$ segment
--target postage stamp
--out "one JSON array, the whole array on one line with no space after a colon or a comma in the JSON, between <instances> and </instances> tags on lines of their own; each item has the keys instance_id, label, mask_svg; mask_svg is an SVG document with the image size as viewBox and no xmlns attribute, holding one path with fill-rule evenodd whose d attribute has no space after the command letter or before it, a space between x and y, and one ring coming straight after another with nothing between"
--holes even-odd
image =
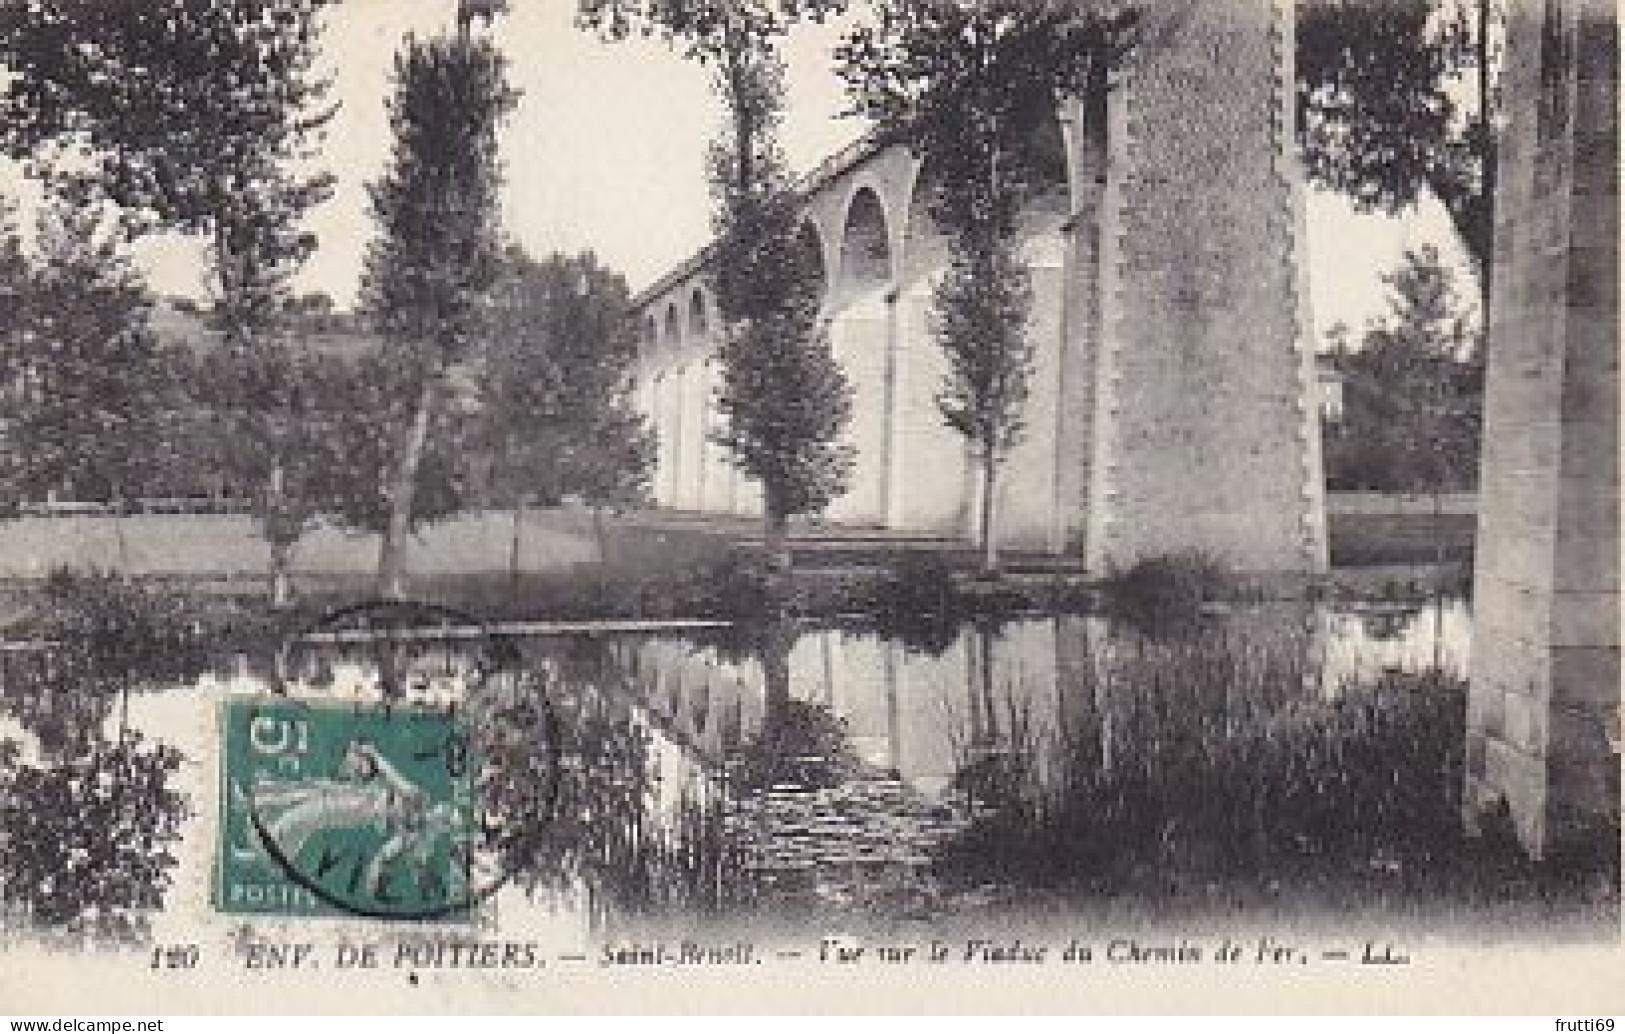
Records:
<instances>
[{"instance_id":1,"label":"postage stamp","mask_svg":"<svg viewBox=\"0 0 1625 1034\"><path fill-rule=\"evenodd\" d=\"M216 901L223 911L304 917L334 912L379 918L440 918L468 910L472 902L471 872L474 830L476 764L466 729L456 715L441 711L309 702L233 700L221 704L222 808Z\"/></svg>"}]
</instances>

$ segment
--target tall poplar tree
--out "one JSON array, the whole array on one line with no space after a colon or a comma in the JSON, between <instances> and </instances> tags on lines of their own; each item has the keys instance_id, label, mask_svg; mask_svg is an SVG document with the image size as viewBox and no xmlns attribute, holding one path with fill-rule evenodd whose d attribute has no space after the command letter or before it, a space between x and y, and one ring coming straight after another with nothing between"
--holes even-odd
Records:
<instances>
[{"instance_id":1,"label":"tall poplar tree","mask_svg":"<svg viewBox=\"0 0 1625 1034\"><path fill-rule=\"evenodd\" d=\"M384 176L369 187L372 214L379 231L367 253L361 294L402 376L408 415L396 428L394 455L385 491L389 514L379 554L378 593L397 598L403 593L403 549L414 520L414 501L420 468L450 371L469 356L488 326L492 293L501 279L499 129L519 99L507 81L505 59L489 40L473 36L466 22L458 32L422 40L409 38L394 62L394 92L387 105L395 142Z\"/></svg>"},{"instance_id":2,"label":"tall poplar tree","mask_svg":"<svg viewBox=\"0 0 1625 1034\"><path fill-rule=\"evenodd\" d=\"M725 132L709 153L718 243L710 272L723 325L723 343L719 351L722 385L717 403L727 422L716 438L728 450L733 463L763 486L764 545L776 577L786 574L790 565L787 535L789 517L817 511L845 490L851 463L850 449L838 441L851 413L850 388L818 323L820 276L815 259L799 243L800 203L776 138L783 112L783 68L777 45L799 20L821 20L846 8L845 0L697 0L688 4L662 0L579 0L579 21L613 40L639 33L661 35L711 72L713 88L725 108Z\"/></svg>"},{"instance_id":3,"label":"tall poplar tree","mask_svg":"<svg viewBox=\"0 0 1625 1034\"><path fill-rule=\"evenodd\" d=\"M1053 162L1042 146L1044 125L1063 96L1079 96L1099 111L1112 72L1136 41L1139 18L1134 6L1103 0L885 0L876 4L874 21L851 32L839 52L840 70L858 110L876 120L882 132L910 147L930 173L926 209L947 242L951 262L933 292L933 334L949 360L949 373L936 401L946 424L968 441L981 467L979 536L985 574L997 572L996 502L999 468L1022 438L1033 351L1027 328L1031 304L1030 273L1017 248L1021 214L1030 200L1057 180Z\"/></svg>"}]
</instances>

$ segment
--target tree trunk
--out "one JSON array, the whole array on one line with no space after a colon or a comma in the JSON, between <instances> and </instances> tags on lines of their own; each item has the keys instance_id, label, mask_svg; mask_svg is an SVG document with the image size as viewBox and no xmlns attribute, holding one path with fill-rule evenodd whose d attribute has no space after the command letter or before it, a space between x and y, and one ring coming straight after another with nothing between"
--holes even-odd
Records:
<instances>
[{"instance_id":1,"label":"tree trunk","mask_svg":"<svg viewBox=\"0 0 1625 1034\"><path fill-rule=\"evenodd\" d=\"M121 579L126 582L131 582L133 575L131 571L126 523L128 506L121 500L115 499L113 520L117 553L117 560Z\"/></svg>"},{"instance_id":2,"label":"tree trunk","mask_svg":"<svg viewBox=\"0 0 1625 1034\"><path fill-rule=\"evenodd\" d=\"M981 504L980 527L983 575L990 578L997 576L999 564L997 542L994 525L997 460L990 450L983 457L983 480Z\"/></svg>"},{"instance_id":3,"label":"tree trunk","mask_svg":"<svg viewBox=\"0 0 1625 1034\"><path fill-rule=\"evenodd\" d=\"M1491 140L1492 127L1490 110L1492 91L1489 63L1490 57L1489 35L1491 19L1490 0L1479 0L1477 11L1477 63L1478 120L1480 131L1486 144ZM1493 208L1488 220L1491 238L1486 244L1479 267L1479 281L1482 325L1487 336L1489 324L1492 286L1494 218ZM1486 199L1493 204L1496 171L1493 159L1484 167L1482 186Z\"/></svg>"},{"instance_id":4,"label":"tree trunk","mask_svg":"<svg viewBox=\"0 0 1625 1034\"><path fill-rule=\"evenodd\" d=\"M775 618L765 631L761 641L759 657L762 664L764 687L763 727L760 741L772 756L779 753L791 699L789 672L789 655L796 636L793 626L781 618Z\"/></svg>"},{"instance_id":5,"label":"tree trunk","mask_svg":"<svg viewBox=\"0 0 1625 1034\"><path fill-rule=\"evenodd\" d=\"M763 548L767 567L765 591L772 613L764 616L767 620L777 621L786 618L792 593L792 574L793 562L788 540L788 518L773 492L764 487L763 516Z\"/></svg>"},{"instance_id":6,"label":"tree trunk","mask_svg":"<svg viewBox=\"0 0 1625 1034\"><path fill-rule=\"evenodd\" d=\"M293 596L290 574L291 559L294 543L286 538L279 537L270 541L271 579L271 604L273 608L285 608L291 605Z\"/></svg>"},{"instance_id":7,"label":"tree trunk","mask_svg":"<svg viewBox=\"0 0 1625 1034\"><path fill-rule=\"evenodd\" d=\"M390 510L380 549L376 591L381 598L396 600L404 598L403 569L405 541L410 532L417 475L426 443L432 413L435 383L432 375L424 382L413 418L405 431L396 467L392 474L388 499Z\"/></svg>"},{"instance_id":8,"label":"tree trunk","mask_svg":"<svg viewBox=\"0 0 1625 1034\"><path fill-rule=\"evenodd\" d=\"M265 523L266 537L270 548L271 602L272 608L284 608L292 602L290 574L291 559L295 541L294 530L288 522L284 464L279 460L273 464L270 474Z\"/></svg>"},{"instance_id":9,"label":"tree trunk","mask_svg":"<svg viewBox=\"0 0 1625 1034\"><path fill-rule=\"evenodd\" d=\"M516 592L519 587L522 526L526 508L524 500L522 496L515 500L512 512L512 524L509 563L509 573L510 589Z\"/></svg>"},{"instance_id":10,"label":"tree trunk","mask_svg":"<svg viewBox=\"0 0 1625 1034\"><path fill-rule=\"evenodd\" d=\"M608 546L607 533L603 513L603 507L595 503L591 510L595 540L598 556L598 571L600 593L607 589L609 581Z\"/></svg>"},{"instance_id":11,"label":"tree trunk","mask_svg":"<svg viewBox=\"0 0 1625 1034\"><path fill-rule=\"evenodd\" d=\"M1442 487L1437 477L1432 489L1433 529L1435 552L1435 563L1433 579L1435 625L1432 648L1432 667L1436 673L1442 670L1445 549L1442 504Z\"/></svg>"}]
</instances>

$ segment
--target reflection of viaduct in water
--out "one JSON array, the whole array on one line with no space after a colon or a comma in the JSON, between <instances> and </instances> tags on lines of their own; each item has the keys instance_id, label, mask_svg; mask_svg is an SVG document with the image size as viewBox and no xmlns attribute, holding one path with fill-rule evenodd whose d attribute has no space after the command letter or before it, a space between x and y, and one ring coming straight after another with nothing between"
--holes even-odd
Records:
<instances>
[{"instance_id":1,"label":"reflection of viaduct in water","mask_svg":"<svg viewBox=\"0 0 1625 1034\"><path fill-rule=\"evenodd\" d=\"M1150 5L1144 42L1105 101L1060 103L1046 138L1053 184L1025 215L1021 246L1033 272L1035 368L1027 410L1027 437L1002 472L1000 533L1006 545L1080 555L1096 570L1152 553L1205 549L1256 571L1307 571L1324 567L1325 545L1314 371L1306 302L1300 177L1291 143L1293 24L1290 0L1253 0L1247 3ZM832 159L806 182L803 239L824 268L823 314L835 354L856 390L849 438L858 455L852 486L828 511L834 519L939 533L968 533L978 489L960 439L943 425L934 401L947 367L929 329L931 290L945 263L945 247L924 209L934 173L902 148L860 143ZM655 492L660 505L687 510L751 514L759 508L759 490L731 468L707 434L716 424L714 347L719 330L704 253L653 285L639 297L644 343L638 397L660 438Z\"/></svg>"},{"instance_id":2,"label":"reflection of viaduct in water","mask_svg":"<svg viewBox=\"0 0 1625 1034\"><path fill-rule=\"evenodd\" d=\"M895 772L917 789L932 794L948 788L959 768L991 754L1018 755L1039 779L1060 773L1062 764L1083 757L1108 766L1121 754L1205 720L1243 724L1247 716L1289 701L1240 695L1228 679L1201 686L1133 686L1108 674L1123 652L1146 649L1138 636L1108 629L1099 618L1066 616L1013 622L995 632L966 628L937 655L910 652L900 642L867 634L817 629L795 637L779 665L722 660L714 650L678 640L622 640L614 646L617 662L660 727L714 765L761 735L771 697L764 670L777 667L788 683L778 692L799 701L825 706L844 722L853 749L868 766ZM1320 694L1328 621L1310 607L1293 607L1235 614L1224 622L1233 643L1245 644L1242 664L1265 664L1295 676L1283 689L1294 699Z\"/></svg>"}]
</instances>

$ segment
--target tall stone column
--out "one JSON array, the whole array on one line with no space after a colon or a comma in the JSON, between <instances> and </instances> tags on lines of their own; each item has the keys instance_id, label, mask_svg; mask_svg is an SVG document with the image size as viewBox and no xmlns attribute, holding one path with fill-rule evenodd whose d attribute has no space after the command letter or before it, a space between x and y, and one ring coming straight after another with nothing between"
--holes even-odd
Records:
<instances>
[{"instance_id":1,"label":"tall stone column","mask_svg":"<svg viewBox=\"0 0 1625 1034\"><path fill-rule=\"evenodd\" d=\"M1100 347L1091 364L1097 417L1090 448L1087 558L1102 573L1150 555L1204 552L1258 572L1315 572L1326 566L1312 347L1299 278L1306 251L1299 227L1303 201L1293 142L1293 18L1290 0L1240 0L1212 4L1191 1L1150 7L1142 45L1116 86L1105 199L1115 210L1100 212Z\"/></svg>"},{"instance_id":2,"label":"tall stone column","mask_svg":"<svg viewBox=\"0 0 1625 1034\"><path fill-rule=\"evenodd\" d=\"M1537 857L1596 832L1599 818L1619 815L1619 500L1618 27L1612 0L1526 0L1510 6L1504 90L1507 126L1501 145L1475 587L1465 806L1470 823L1505 800L1524 846Z\"/></svg>"},{"instance_id":3,"label":"tall stone column","mask_svg":"<svg viewBox=\"0 0 1625 1034\"><path fill-rule=\"evenodd\" d=\"M1061 332L1056 437L1054 454L1058 535L1063 553L1086 556L1091 475L1096 435L1096 396L1101 324L1100 306L1102 217L1107 175L1107 108L1104 97L1097 95L1087 100L1073 99L1062 104L1061 117L1069 153L1071 214L1066 226L1063 311Z\"/></svg>"},{"instance_id":4,"label":"tall stone column","mask_svg":"<svg viewBox=\"0 0 1625 1034\"><path fill-rule=\"evenodd\" d=\"M1021 245L1028 264L1033 301L1026 330L1033 349L1024 418L1025 428L1022 440L1010 453L1000 469L995 530L1002 548L1060 553L1061 547L1057 509L1056 454L1060 422L1065 286L1065 251L1070 242L1059 228L1062 218L1051 219Z\"/></svg>"},{"instance_id":5,"label":"tall stone column","mask_svg":"<svg viewBox=\"0 0 1625 1034\"><path fill-rule=\"evenodd\" d=\"M945 425L935 398L948 373L948 360L931 333L931 281L923 277L900 290L894 318L895 363L894 413L897 449L893 464L899 484L896 527L942 534L956 534L965 530L968 507L963 438Z\"/></svg>"},{"instance_id":6,"label":"tall stone column","mask_svg":"<svg viewBox=\"0 0 1625 1034\"><path fill-rule=\"evenodd\" d=\"M675 358L666 373L668 443L667 448L667 506L674 509L684 509L687 504L684 479L687 473L684 462L686 429L684 406L685 402L685 370L680 361Z\"/></svg>"},{"instance_id":7,"label":"tall stone column","mask_svg":"<svg viewBox=\"0 0 1625 1034\"><path fill-rule=\"evenodd\" d=\"M887 449L891 423L887 408L888 395L887 372L893 319L886 297L888 288L882 284L848 300L831 322L831 342L834 355L852 387L851 416L844 440L855 448L854 464L847 492L832 502L827 513L834 519L854 522L883 524L887 509L886 473L888 465Z\"/></svg>"},{"instance_id":8,"label":"tall stone column","mask_svg":"<svg viewBox=\"0 0 1625 1034\"><path fill-rule=\"evenodd\" d=\"M671 415L672 374L670 370L659 370L654 373L651 387L653 422L656 438L656 467L653 480L656 505L662 508L673 508L672 490L673 438L674 431Z\"/></svg>"}]
</instances>

